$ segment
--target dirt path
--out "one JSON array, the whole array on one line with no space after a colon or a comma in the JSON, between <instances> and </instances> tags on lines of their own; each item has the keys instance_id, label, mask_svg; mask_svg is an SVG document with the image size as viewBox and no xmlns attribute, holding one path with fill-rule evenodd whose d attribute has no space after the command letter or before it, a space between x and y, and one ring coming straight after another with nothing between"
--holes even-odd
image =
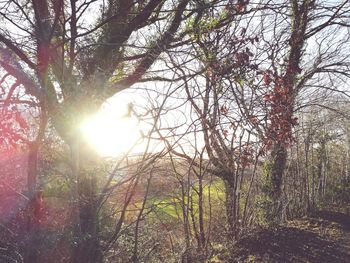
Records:
<instances>
[{"instance_id":1,"label":"dirt path","mask_svg":"<svg viewBox=\"0 0 350 263\"><path fill-rule=\"evenodd\" d=\"M321 263L325 262L334 263L350 263L350 214L324 210L316 213L311 217L304 218L290 222L288 226L279 228L274 230L261 230L254 234L245 238L238 242L233 256L228 262L301 262Z\"/></svg>"},{"instance_id":2,"label":"dirt path","mask_svg":"<svg viewBox=\"0 0 350 263\"><path fill-rule=\"evenodd\" d=\"M341 237L337 240L342 248L344 248L344 252L346 253L350 253L350 215L349 213L337 212L330 211L324 210L325 211L321 211L316 215L319 217L331 222L334 222L339 225L339 226L341 230ZM350 258L349 257L348 262L350 262Z\"/></svg>"}]
</instances>

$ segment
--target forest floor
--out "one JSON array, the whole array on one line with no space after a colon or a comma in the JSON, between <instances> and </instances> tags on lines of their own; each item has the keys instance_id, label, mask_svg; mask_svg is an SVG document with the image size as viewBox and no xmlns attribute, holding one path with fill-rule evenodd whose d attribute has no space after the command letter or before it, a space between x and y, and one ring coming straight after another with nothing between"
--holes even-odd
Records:
<instances>
[{"instance_id":1,"label":"forest floor","mask_svg":"<svg viewBox=\"0 0 350 263\"><path fill-rule=\"evenodd\" d=\"M288 222L286 226L273 229L262 229L242 239L236 244L232 259L228 262L261 262L265 263L284 262L300 262L321 263L325 262L334 263L350 263L350 208L339 209L329 208L314 213L313 215Z\"/></svg>"}]
</instances>

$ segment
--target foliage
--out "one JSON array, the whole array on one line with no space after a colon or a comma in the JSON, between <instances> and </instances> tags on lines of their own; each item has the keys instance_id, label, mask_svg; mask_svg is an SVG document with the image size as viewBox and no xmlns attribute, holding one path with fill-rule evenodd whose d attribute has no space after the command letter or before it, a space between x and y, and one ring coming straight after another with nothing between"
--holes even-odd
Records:
<instances>
[{"instance_id":1,"label":"foliage","mask_svg":"<svg viewBox=\"0 0 350 263\"><path fill-rule=\"evenodd\" d=\"M350 201L349 67L349 3L345 1L268 1L252 2L241 0L129 0L89 1L12 0L0 2L0 19L3 24L0 30L0 176L0 260L15 260L33 263L44 262L98 263L103 262L213 262L232 262L231 254L240 253L240 245L248 249L241 258L244 262L269 261L268 248L292 244L290 237L298 237L330 247L331 243L318 237L324 226L331 232L339 233L322 220L309 219L292 227L276 227L292 219L306 215L315 215L318 209L337 204L343 206ZM128 88L132 97L140 93L144 100L128 106L129 115L147 123L149 130L142 132L142 139L149 144L148 150L136 157L134 153L107 160L97 153L82 134L80 127L83 121L93 115L106 103L113 103L112 97ZM272 259L285 260L282 255L272 255ZM305 248L297 245L296 257ZM336 214L341 224L345 214ZM150 152L155 140L159 144ZM251 246L258 243L263 249ZM325 212L319 216L331 216Z\"/></svg>"}]
</instances>

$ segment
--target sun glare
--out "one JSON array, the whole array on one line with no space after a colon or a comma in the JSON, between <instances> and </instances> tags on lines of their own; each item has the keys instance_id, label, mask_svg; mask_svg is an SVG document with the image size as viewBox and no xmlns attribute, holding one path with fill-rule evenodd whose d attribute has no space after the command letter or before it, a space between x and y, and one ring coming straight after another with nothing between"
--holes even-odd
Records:
<instances>
[{"instance_id":1,"label":"sun glare","mask_svg":"<svg viewBox=\"0 0 350 263\"><path fill-rule=\"evenodd\" d=\"M103 156L117 156L123 153L128 151L141 140L141 135L137 119L133 117L116 117L106 113L99 113L94 116L84 121L81 128L83 133L85 137L92 146Z\"/></svg>"}]
</instances>

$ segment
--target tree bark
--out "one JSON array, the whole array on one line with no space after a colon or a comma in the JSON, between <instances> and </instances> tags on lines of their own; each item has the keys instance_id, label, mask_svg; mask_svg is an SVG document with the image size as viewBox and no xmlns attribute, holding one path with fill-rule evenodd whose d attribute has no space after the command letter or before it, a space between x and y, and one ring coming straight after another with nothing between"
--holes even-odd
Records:
<instances>
[{"instance_id":1,"label":"tree bark","mask_svg":"<svg viewBox=\"0 0 350 263\"><path fill-rule=\"evenodd\" d=\"M29 144L28 161L27 184L27 188L28 204L26 208L26 215L27 219L26 226L26 237L25 248L24 252L23 259L25 263L34 263L38 262L39 247L37 243L38 243L38 236L39 226L41 218L40 217L42 208L41 205L41 198L37 192L37 168L38 156L39 142L35 141Z\"/></svg>"},{"instance_id":2,"label":"tree bark","mask_svg":"<svg viewBox=\"0 0 350 263\"><path fill-rule=\"evenodd\" d=\"M27 181L27 191L28 203L26 213L27 218L26 227L26 242L24 252L23 261L26 263L34 263L39 262L40 246L40 242L42 242L40 235L40 225L43 215L43 198L42 193L38 187L38 156L39 150L44 134L47 122L47 118L44 110L43 109L40 118L40 123L38 132L37 136L34 141L30 142L28 146Z\"/></svg>"},{"instance_id":3,"label":"tree bark","mask_svg":"<svg viewBox=\"0 0 350 263\"><path fill-rule=\"evenodd\" d=\"M228 228L228 237L230 241L235 241L238 237L238 222L237 207L239 204L234 180L233 179L229 181L225 181L225 190L226 198L225 202L227 218Z\"/></svg>"},{"instance_id":4,"label":"tree bark","mask_svg":"<svg viewBox=\"0 0 350 263\"><path fill-rule=\"evenodd\" d=\"M97 190L97 180L93 170L88 170L88 165L86 164L92 161L87 156L89 155L88 151L82 149L79 137L77 136L71 146L72 156L73 174L72 178L73 182L72 197L73 195L73 210L75 221L75 241L73 245L73 251L71 259L71 263L79 263L83 262L90 263L95 263L102 262L102 254L98 234L98 213ZM81 164L87 165L84 168Z\"/></svg>"},{"instance_id":5,"label":"tree bark","mask_svg":"<svg viewBox=\"0 0 350 263\"><path fill-rule=\"evenodd\" d=\"M206 241L204 223L204 217L203 198L203 178L201 174L199 178L198 193L198 212L199 230L199 241L198 248L201 252L204 249Z\"/></svg>"},{"instance_id":6,"label":"tree bark","mask_svg":"<svg viewBox=\"0 0 350 263\"><path fill-rule=\"evenodd\" d=\"M283 174L285 169L287 158L287 150L286 146L280 143L276 143L273 148L271 155L271 168L268 175L269 176L268 181L269 179L270 188L268 192L268 196L271 202L271 207L265 208L269 210L268 212L268 221L273 224L281 222L282 218L282 202L281 198L282 194L282 186Z\"/></svg>"}]
</instances>

